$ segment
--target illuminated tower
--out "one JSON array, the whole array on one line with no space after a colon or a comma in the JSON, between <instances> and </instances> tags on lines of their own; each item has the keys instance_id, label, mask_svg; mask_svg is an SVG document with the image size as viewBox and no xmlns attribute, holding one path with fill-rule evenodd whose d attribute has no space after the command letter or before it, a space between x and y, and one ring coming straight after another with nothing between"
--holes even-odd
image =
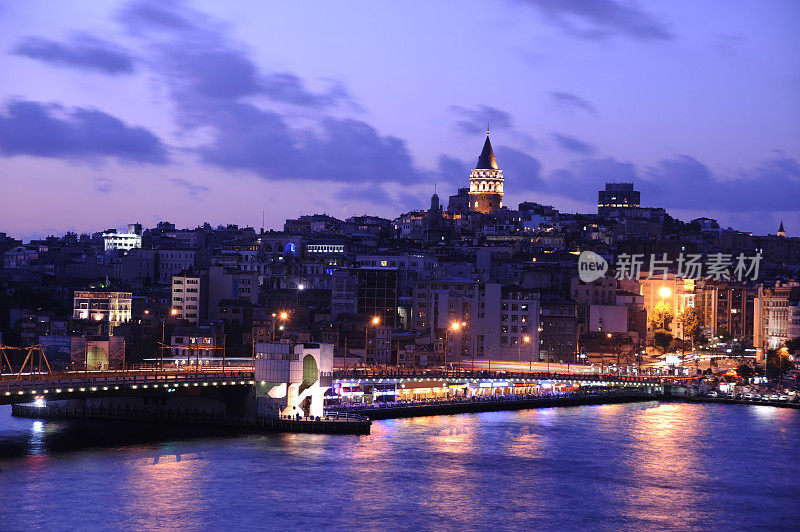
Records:
<instances>
[{"instance_id":1,"label":"illuminated tower","mask_svg":"<svg viewBox=\"0 0 800 532\"><path fill-rule=\"evenodd\" d=\"M504 187L504 178L499 168L490 142L488 128L487 136L475 169L471 170L469 181L469 210L473 212L490 213L501 209Z\"/></svg>"},{"instance_id":2,"label":"illuminated tower","mask_svg":"<svg viewBox=\"0 0 800 532\"><path fill-rule=\"evenodd\" d=\"M781 237L785 237L786 235L783 224L782 219L777 234L777 236Z\"/></svg>"}]
</instances>

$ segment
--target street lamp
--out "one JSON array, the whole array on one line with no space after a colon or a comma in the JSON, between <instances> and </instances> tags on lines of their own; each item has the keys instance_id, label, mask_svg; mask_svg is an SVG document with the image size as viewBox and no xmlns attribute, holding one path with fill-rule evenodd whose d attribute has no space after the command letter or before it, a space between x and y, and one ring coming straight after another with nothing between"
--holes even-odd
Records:
<instances>
[{"instance_id":1,"label":"street lamp","mask_svg":"<svg viewBox=\"0 0 800 532\"><path fill-rule=\"evenodd\" d=\"M272 313L272 342L276 341L275 340L275 330L276 322L278 318L284 322L288 319L289 315L287 312L283 311L279 313ZM281 325L279 330L283 330L285 326Z\"/></svg>"},{"instance_id":2,"label":"street lamp","mask_svg":"<svg viewBox=\"0 0 800 532\"><path fill-rule=\"evenodd\" d=\"M368 338L369 324L365 326L365 350L364 354L365 358L364 363L366 364L367 360L368 344ZM372 325L377 327L380 323L380 317L374 316L371 320Z\"/></svg>"},{"instance_id":3,"label":"street lamp","mask_svg":"<svg viewBox=\"0 0 800 532\"><path fill-rule=\"evenodd\" d=\"M459 322L451 322L450 327L446 330L445 339L444 354L444 358L445 372L447 369L447 353L449 346L449 330L456 332L460 329L461 325Z\"/></svg>"},{"instance_id":4,"label":"street lamp","mask_svg":"<svg viewBox=\"0 0 800 532\"><path fill-rule=\"evenodd\" d=\"M528 346L529 352L529 374L532 370L532 348L531 350ZM529 344L531 340L530 336L525 335L522 339L525 344Z\"/></svg>"},{"instance_id":5,"label":"street lamp","mask_svg":"<svg viewBox=\"0 0 800 532\"><path fill-rule=\"evenodd\" d=\"M160 367L163 371L163 359L164 353L163 353L165 346L165 323L167 314L165 313L162 320L162 337L160 353ZM174 316L178 314L177 308L171 308L169 315Z\"/></svg>"},{"instance_id":6,"label":"street lamp","mask_svg":"<svg viewBox=\"0 0 800 532\"><path fill-rule=\"evenodd\" d=\"M662 299L665 299L670 297L672 293L672 291L670 288L666 286L662 286L658 291L659 295Z\"/></svg>"}]
</instances>

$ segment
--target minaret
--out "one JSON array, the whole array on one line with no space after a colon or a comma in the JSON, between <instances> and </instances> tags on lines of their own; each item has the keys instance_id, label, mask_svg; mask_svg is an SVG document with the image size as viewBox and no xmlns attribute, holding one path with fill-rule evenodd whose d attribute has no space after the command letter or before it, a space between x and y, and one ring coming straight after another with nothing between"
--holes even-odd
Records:
<instances>
[{"instance_id":1,"label":"minaret","mask_svg":"<svg viewBox=\"0 0 800 532\"><path fill-rule=\"evenodd\" d=\"M504 178L498 166L489 138L489 130L487 126L487 136L475 169L471 171L469 179L469 210L473 212L490 213L501 209L504 189Z\"/></svg>"},{"instance_id":2,"label":"minaret","mask_svg":"<svg viewBox=\"0 0 800 532\"><path fill-rule=\"evenodd\" d=\"M777 236L781 237L785 237L786 235L784 228L784 226L782 220L781 221L780 226L777 233Z\"/></svg>"}]
</instances>

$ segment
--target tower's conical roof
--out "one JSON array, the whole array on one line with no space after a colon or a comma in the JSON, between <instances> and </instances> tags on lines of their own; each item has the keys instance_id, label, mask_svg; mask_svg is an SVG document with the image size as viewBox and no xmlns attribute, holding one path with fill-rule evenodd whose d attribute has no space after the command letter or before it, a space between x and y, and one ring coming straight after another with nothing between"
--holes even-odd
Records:
<instances>
[{"instance_id":1,"label":"tower's conical roof","mask_svg":"<svg viewBox=\"0 0 800 532\"><path fill-rule=\"evenodd\" d=\"M493 152L488 133L481 153L478 159L476 169L498 169L496 158Z\"/></svg>"},{"instance_id":2,"label":"tower's conical roof","mask_svg":"<svg viewBox=\"0 0 800 532\"><path fill-rule=\"evenodd\" d=\"M780 226L778 232L781 233L785 233L784 226L782 221L781 219Z\"/></svg>"}]
</instances>

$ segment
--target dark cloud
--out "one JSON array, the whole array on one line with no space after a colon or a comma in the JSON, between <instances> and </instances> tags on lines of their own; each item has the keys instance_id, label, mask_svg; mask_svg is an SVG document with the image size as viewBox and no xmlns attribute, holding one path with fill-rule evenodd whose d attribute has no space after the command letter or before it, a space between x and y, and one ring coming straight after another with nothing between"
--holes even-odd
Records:
<instances>
[{"instance_id":1,"label":"dark cloud","mask_svg":"<svg viewBox=\"0 0 800 532\"><path fill-rule=\"evenodd\" d=\"M485 105L480 105L474 108L467 108L459 106L452 106L451 109L459 118L455 126L462 132L470 135L485 132L489 124L492 130L496 130L511 129L514 125L510 114L497 108Z\"/></svg>"},{"instance_id":2,"label":"dark cloud","mask_svg":"<svg viewBox=\"0 0 800 532\"><path fill-rule=\"evenodd\" d=\"M168 178L168 181L176 185L185 189L191 196L195 196L200 193L209 191L209 188L205 186L196 184L192 182L185 179L179 178Z\"/></svg>"},{"instance_id":3,"label":"dark cloud","mask_svg":"<svg viewBox=\"0 0 800 532\"><path fill-rule=\"evenodd\" d=\"M82 34L73 36L68 44L37 37L29 37L22 40L13 50L15 54L39 60L53 65L70 67L85 70L93 70L109 74L122 74L134 72L134 61L129 52L107 41Z\"/></svg>"},{"instance_id":4,"label":"dark cloud","mask_svg":"<svg viewBox=\"0 0 800 532\"><path fill-rule=\"evenodd\" d=\"M467 180L470 170L474 167L474 163L471 164L465 161L446 155L441 155L438 161L438 165L436 175L436 182L444 188L455 189L459 187L467 186Z\"/></svg>"},{"instance_id":5,"label":"dark cloud","mask_svg":"<svg viewBox=\"0 0 800 532\"><path fill-rule=\"evenodd\" d=\"M90 159L106 157L114 157L122 161L159 164L166 163L168 158L165 148L159 139L145 128L127 125L116 117L97 110L79 107L67 110L57 105L48 105L31 101L13 101L7 104L5 114L0 114L0 153L7 156L26 155L45 157L73 159Z\"/></svg>"},{"instance_id":6,"label":"dark cloud","mask_svg":"<svg viewBox=\"0 0 800 532\"><path fill-rule=\"evenodd\" d=\"M586 111L593 114L597 113L596 108L588 101L572 93L560 91L550 92L551 97L556 104L561 107L567 109L578 109Z\"/></svg>"},{"instance_id":7,"label":"dark cloud","mask_svg":"<svg viewBox=\"0 0 800 532\"><path fill-rule=\"evenodd\" d=\"M709 168L691 156L685 155L662 161L644 172L643 195L645 191L663 203L665 207L726 210L736 212L760 212L797 209L797 200L800 196L800 165L797 160L787 157L779 150L771 159L764 161L755 168L743 170L736 175L722 179L714 175Z\"/></svg>"},{"instance_id":8,"label":"dark cloud","mask_svg":"<svg viewBox=\"0 0 800 532\"><path fill-rule=\"evenodd\" d=\"M334 81L328 83L328 88L320 93L310 90L304 80L291 72L273 72L261 73L243 48L232 43L226 36L226 28L218 22L176 1L136 0L123 9L118 19L132 34L144 37L152 44L157 56L153 64L169 77L169 82L175 87L199 97L218 98L237 98L250 95L264 96L276 102L307 107L323 107L344 104L354 105L351 97L344 86Z\"/></svg>"},{"instance_id":9,"label":"dark cloud","mask_svg":"<svg viewBox=\"0 0 800 532\"><path fill-rule=\"evenodd\" d=\"M608 182L633 182L642 195L642 205L675 209L736 213L786 211L797 211L797 199L800 195L800 163L781 152L776 152L774 157L751 169L743 170L734 176L723 178L717 176L705 165L691 156L681 155L663 160L652 166L640 169L633 164L619 161L611 157L599 159L584 159L572 162L567 168L552 172L544 189L552 194L587 201L593 201L597 192ZM575 190L580 191L583 198L575 198Z\"/></svg>"},{"instance_id":10,"label":"dark cloud","mask_svg":"<svg viewBox=\"0 0 800 532\"><path fill-rule=\"evenodd\" d=\"M537 159L521 151L504 146L500 146L495 149L499 167L503 169L503 173L508 187L516 191L534 191L544 189L544 184L541 178L541 171L542 165Z\"/></svg>"},{"instance_id":11,"label":"dark cloud","mask_svg":"<svg viewBox=\"0 0 800 532\"><path fill-rule=\"evenodd\" d=\"M177 3L137 1L127 7L121 20L135 35L148 35L146 42L154 54L149 64L158 72L175 104L178 121L186 128L202 128L212 139L195 151L203 161L223 168L250 171L270 180L291 179L318 180L351 183L399 182L410 183L419 182L424 176L414 165L404 141L398 138L381 134L365 121L328 116L324 112L327 108L352 101L341 83L329 82L329 88L321 92L310 91L301 77L285 72L261 72L245 51L230 40L221 25ZM279 110L260 105L260 98L265 97L275 102L313 108L314 114L301 129Z\"/></svg>"},{"instance_id":12,"label":"dark cloud","mask_svg":"<svg viewBox=\"0 0 800 532\"><path fill-rule=\"evenodd\" d=\"M640 8L638 4L632 1L616 0L520 0L525 4L536 8L546 19L562 28L571 35L592 40L601 40L616 36L620 36L642 41L667 40L674 38L667 25L656 17Z\"/></svg>"},{"instance_id":13,"label":"dark cloud","mask_svg":"<svg viewBox=\"0 0 800 532\"><path fill-rule=\"evenodd\" d=\"M592 155L595 151L595 147L572 136L558 133L553 133L552 136L556 142L562 149L583 155Z\"/></svg>"}]
</instances>

